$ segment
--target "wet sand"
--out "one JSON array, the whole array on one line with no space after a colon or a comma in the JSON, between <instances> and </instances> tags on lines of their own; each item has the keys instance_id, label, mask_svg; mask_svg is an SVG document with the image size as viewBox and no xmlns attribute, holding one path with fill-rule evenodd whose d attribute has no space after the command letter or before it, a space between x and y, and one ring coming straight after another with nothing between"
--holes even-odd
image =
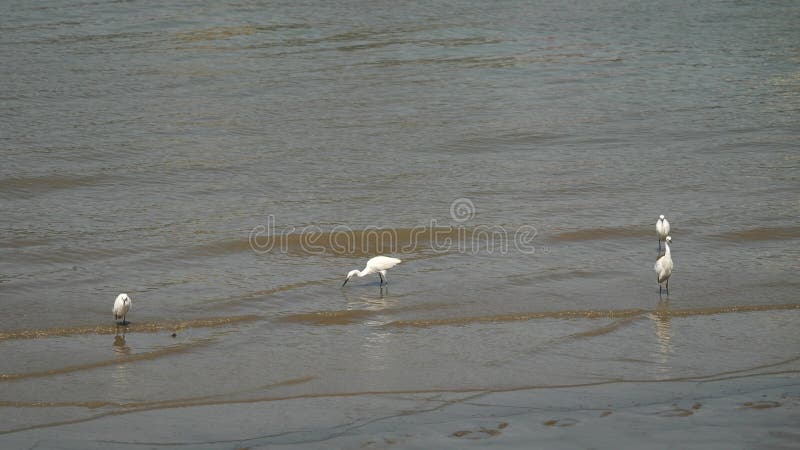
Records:
<instances>
[{"instance_id":1,"label":"wet sand","mask_svg":"<svg viewBox=\"0 0 800 450\"><path fill-rule=\"evenodd\" d=\"M0 426L0 445L9 448L204 448L461 448L465 445L502 448L585 448L796 448L799 436L796 426L800 417L800 356L776 360L775 355L793 355L791 346L757 365L725 357L697 357L715 345L695 345L683 371L684 322L713 334L718 332L704 324L719 323L724 329L744 320L754 327L765 320L778 326L758 331L761 340L787 336L800 305L746 305L721 308L671 309L666 303L652 310L560 311L438 319L393 320L408 313L419 317L448 311L446 303L415 307L399 306L286 314L269 319L251 316L132 325L126 334L114 336L112 359L77 363L83 358L97 358L91 342L97 338L104 347L110 338L106 327L17 331L4 335L4 345L62 346L66 343L75 353L62 361L52 360L43 365L54 369L1 374L0 414L8 419ZM261 380L199 389L195 395L186 395L195 375L180 368L182 358L199 358L229 344L261 345L259 335L274 326L298 328L305 334L318 330L373 329L413 335L449 331L476 348L471 369L491 378L435 377L411 370L362 390L358 378L374 369L369 361L348 370L351 380L337 384L330 368L294 377L269 380L268 360ZM557 325L559 334L527 349L516 345L508 361L497 343L468 342L471 334L504 334ZM247 352L237 352L227 370L237 377L244 374ZM580 348L595 354L579 358L575 374L569 374L568 362ZM654 349L641 355L617 349L633 342ZM42 363L37 359L18 359L12 366L23 368ZM560 365L553 375L547 375L553 352ZM132 350L128 343L150 341L146 347ZM588 369L581 359L599 357ZM725 338L716 353L735 342ZM206 371L202 376L223 379L221 375ZM81 387L70 383L100 383ZM148 365L158 370L148 376ZM365 380L381 376L378 370ZM138 372L145 380L132 379Z\"/></svg>"},{"instance_id":2,"label":"wet sand","mask_svg":"<svg viewBox=\"0 0 800 450\"><path fill-rule=\"evenodd\" d=\"M619 380L574 386L521 388L504 390L461 390L361 392L332 394L265 397L236 401L191 398L180 402L120 405L14 405L0 404L0 409L8 419L0 438L6 448L173 448L177 446L201 449L312 448L461 448L468 446L520 449L535 447L568 449L575 448L797 448L800 437L796 424L800 421L800 363L795 360L763 370L657 382ZM63 419L33 427L24 426L27 411L47 406ZM85 408L91 411L83 417L75 418L73 414ZM309 380L286 380L286 384L302 383Z\"/></svg>"}]
</instances>

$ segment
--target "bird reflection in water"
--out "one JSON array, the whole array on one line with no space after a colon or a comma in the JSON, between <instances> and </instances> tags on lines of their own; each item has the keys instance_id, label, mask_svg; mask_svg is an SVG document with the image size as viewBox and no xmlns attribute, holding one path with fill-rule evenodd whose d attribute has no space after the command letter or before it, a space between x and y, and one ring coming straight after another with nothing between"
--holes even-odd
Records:
<instances>
[{"instance_id":1,"label":"bird reflection in water","mask_svg":"<svg viewBox=\"0 0 800 450\"><path fill-rule=\"evenodd\" d=\"M126 355L130 354L131 350L129 346L126 343L125 334L118 334L114 336L113 349L115 353L122 355Z\"/></svg>"},{"instance_id":2,"label":"bird reflection in water","mask_svg":"<svg viewBox=\"0 0 800 450\"><path fill-rule=\"evenodd\" d=\"M353 295L354 291L341 290L346 303L346 310L353 310L363 308L368 310L377 312L384 309L391 307L394 302L391 299L388 285L382 285L377 293L372 293L358 292L358 295Z\"/></svg>"},{"instance_id":3,"label":"bird reflection in water","mask_svg":"<svg viewBox=\"0 0 800 450\"><path fill-rule=\"evenodd\" d=\"M657 350L655 354L663 372L669 372L669 367L668 363L671 355L674 351L672 343L671 316L669 309L669 299L660 299L654 312L648 316L654 321L657 343Z\"/></svg>"},{"instance_id":4,"label":"bird reflection in water","mask_svg":"<svg viewBox=\"0 0 800 450\"><path fill-rule=\"evenodd\" d=\"M111 375L111 381L109 394L112 401L124 401L127 399L126 394L131 383L131 364L124 361L131 352L131 348L127 345L124 333L114 335L113 350L121 361L115 365Z\"/></svg>"},{"instance_id":5,"label":"bird reflection in water","mask_svg":"<svg viewBox=\"0 0 800 450\"><path fill-rule=\"evenodd\" d=\"M383 310L390 313L395 300L390 296L388 285L383 285L377 293L370 290L370 294L362 293L357 296L343 289L343 294L347 303L345 308L349 311L368 311L367 315L362 319L365 326L359 354L363 360L358 364L366 370L381 372L387 369L391 334L381 327L388 319L382 314ZM378 388L376 385L369 388Z\"/></svg>"}]
</instances>

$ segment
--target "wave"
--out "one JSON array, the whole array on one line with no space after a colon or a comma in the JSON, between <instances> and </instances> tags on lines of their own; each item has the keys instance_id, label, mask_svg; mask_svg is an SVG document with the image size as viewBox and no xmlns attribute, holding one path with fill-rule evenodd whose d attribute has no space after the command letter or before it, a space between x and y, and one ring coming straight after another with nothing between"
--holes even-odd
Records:
<instances>
[{"instance_id":1,"label":"wave","mask_svg":"<svg viewBox=\"0 0 800 450\"><path fill-rule=\"evenodd\" d=\"M563 339L571 339L588 338L600 336L611 333L626 325L633 323L639 316L635 316L631 317L627 317L617 320L616 320L609 324L601 327L595 328L585 331L572 334L564 337Z\"/></svg>"},{"instance_id":2,"label":"wave","mask_svg":"<svg viewBox=\"0 0 800 450\"><path fill-rule=\"evenodd\" d=\"M185 352L191 349L211 344L215 339L211 338L204 338L189 343L174 345L152 351L117 357L113 359L104 360L34 372L20 373L0 373L0 382L14 381L33 378L52 376L98 368L112 365L145 360L152 360L164 356Z\"/></svg>"},{"instance_id":3,"label":"wave","mask_svg":"<svg viewBox=\"0 0 800 450\"><path fill-rule=\"evenodd\" d=\"M279 319L280 322L309 324L312 325L345 325L357 322L361 320L379 313L379 311L358 309L358 310L324 311L292 314L284 316Z\"/></svg>"},{"instance_id":4,"label":"wave","mask_svg":"<svg viewBox=\"0 0 800 450\"><path fill-rule=\"evenodd\" d=\"M681 317L700 316L733 313L742 313L768 311L795 310L800 310L800 304L782 304L778 305L745 305L701 308L695 308L675 310L670 310L660 309L656 311L659 316L676 317Z\"/></svg>"},{"instance_id":5,"label":"wave","mask_svg":"<svg viewBox=\"0 0 800 450\"><path fill-rule=\"evenodd\" d=\"M50 175L46 176L18 177L0 178L0 198L6 197L8 198L29 197L46 193L57 190L97 185L109 178L105 175L88 175L84 176L72 175Z\"/></svg>"},{"instance_id":6,"label":"wave","mask_svg":"<svg viewBox=\"0 0 800 450\"><path fill-rule=\"evenodd\" d=\"M482 241L491 237L489 233L458 227L377 228L358 230L347 229L324 231L309 227L302 233L272 234L268 227L258 228L253 230L248 238L219 241L196 246L188 251L190 255L214 256L245 252L268 253L282 253L296 256L307 255L329 255L353 257L373 256L379 254L406 254L426 251L443 252L456 248L458 244L472 244L473 240Z\"/></svg>"},{"instance_id":7,"label":"wave","mask_svg":"<svg viewBox=\"0 0 800 450\"><path fill-rule=\"evenodd\" d=\"M622 320L618 325L624 325L624 321L646 315L656 313L661 317L684 317L733 313L741 313L763 311L800 310L800 304L783 304L781 305L750 305L684 309L674 310L660 309L656 310L636 309L610 310L582 310L560 311L528 312L513 313L492 315L402 320L388 322L383 326L393 328L426 328L438 326L460 326L478 323L498 323L535 320L540 319L598 319L602 318ZM602 330L598 332L603 335Z\"/></svg>"},{"instance_id":8,"label":"wave","mask_svg":"<svg viewBox=\"0 0 800 450\"><path fill-rule=\"evenodd\" d=\"M175 34L178 40L191 42L196 41L202 41L226 39L233 37L251 35L255 34L259 31L258 27L251 25L243 25L241 26L221 26L208 28L204 29L192 30Z\"/></svg>"},{"instance_id":9,"label":"wave","mask_svg":"<svg viewBox=\"0 0 800 450\"><path fill-rule=\"evenodd\" d=\"M104 407L137 408L159 407L163 408L175 404L183 405L206 401L215 398L238 395L249 392L294 385L305 383L317 378L314 376L306 376L283 380L244 390L214 394L206 396L148 401L136 402L86 401L64 401L60 402L46 401L34 401L30 402L14 401L0 401L0 407L19 407L36 408L59 407L80 407L94 409Z\"/></svg>"},{"instance_id":10,"label":"wave","mask_svg":"<svg viewBox=\"0 0 800 450\"><path fill-rule=\"evenodd\" d=\"M233 316L210 318L202 318L177 321L166 321L131 323L125 329L126 333L140 332L145 333L154 333L166 331L175 331L188 328L212 328L260 320L261 316L254 315L243 315L241 316ZM95 325L89 326L42 329L24 329L0 332L0 341L18 339L31 339L93 334L102 335L110 335L119 333L118 327L111 325Z\"/></svg>"},{"instance_id":11,"label":"wave","mask_svg":"<svg viewBox=\"0 0 800 450\"><path fill-rule=\"evenodd\" d=\"M549 236L550 240L562 242L575 242L591 240L595 240L635 238L643 238L650 237L655 238L656 234L654 228L639 226L633 226L629 227L616 227L598 228L573 230L560 232Z\"/></svg>"},{"instance_id":12,"label":"wave","mask_svg":"<svg viewBox=\"0 0 800 450\"><path fill-rule=\"evenodd\" d=\"M639 309L629 309L625 310L602 310L526 312L479 316L454 317L430 319L415 319L392 321L383 326L394 328L403 328L408 327L425 328L437 326L460 326L478 323L498 323L535 320L536 319L570 319L583 318L590 319L609 318L614 319L638 317L644 314L647 310Z\"/></svg>"},{"instance_id":13,"label":"wave","mask_svg":"<svg viewBox=\"0 0 800 450\"><path fill-rule=\"evenodd\" d=\"M732 241L752 241L775 240L787 240L800 238L800 226L788 226L786 227L763 227L744 230L737 230L724 233L717 236L722 239Z\"/></svg>"}]
</instances>

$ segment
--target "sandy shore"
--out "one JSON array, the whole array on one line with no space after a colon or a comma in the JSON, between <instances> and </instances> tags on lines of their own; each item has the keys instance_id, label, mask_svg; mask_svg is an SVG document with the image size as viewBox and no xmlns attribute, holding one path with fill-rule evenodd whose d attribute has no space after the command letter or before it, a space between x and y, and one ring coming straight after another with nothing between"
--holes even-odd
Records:
<instances>
[{"instance_id":1,"label":"sandy shore","mask_svg":"<svg viewBox=\"0 0 800 450\"><path fill-rule=\"evenodd\" d=\"M800 448L800 375L796 362L771 369L769 373L747 373L713 378L666 381L622 381L583 386L495 391L394 393L298 397L257 402L218 402L199 406L120 410L106 414L100 407L89 420L14 432L7 428L0 438L2 448L71 449L129 448L250 449L263 448L461 448L476 447L515 448L631 448ZM17 429L25 427L27 408L1 408L2 413ZM75 408L50 408L59 421L68 422Z\"/></svg>"}]
</instances>

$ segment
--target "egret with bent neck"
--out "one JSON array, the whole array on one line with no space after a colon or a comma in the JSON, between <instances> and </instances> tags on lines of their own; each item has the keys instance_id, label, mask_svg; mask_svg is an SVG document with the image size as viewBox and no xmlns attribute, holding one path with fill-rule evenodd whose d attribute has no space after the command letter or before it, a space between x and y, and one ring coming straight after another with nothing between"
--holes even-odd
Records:
<instances>
[{"instance_id":1,"label":"egret with bent neck","mask_svg":"<svg viewBox=\"0 0 800 450\"><path fill-rule=\"evenodd\" d=\"M342 286L346 285L349 280L354 276L363 277L370 274L378 273L380 278L380 285L388 284L388 280L386 278L386 274L387 270L402 262L400 259L383 256L377 256L370 259L363 270L353 270L349 272Z\"/></svg>"}]
</instances>

